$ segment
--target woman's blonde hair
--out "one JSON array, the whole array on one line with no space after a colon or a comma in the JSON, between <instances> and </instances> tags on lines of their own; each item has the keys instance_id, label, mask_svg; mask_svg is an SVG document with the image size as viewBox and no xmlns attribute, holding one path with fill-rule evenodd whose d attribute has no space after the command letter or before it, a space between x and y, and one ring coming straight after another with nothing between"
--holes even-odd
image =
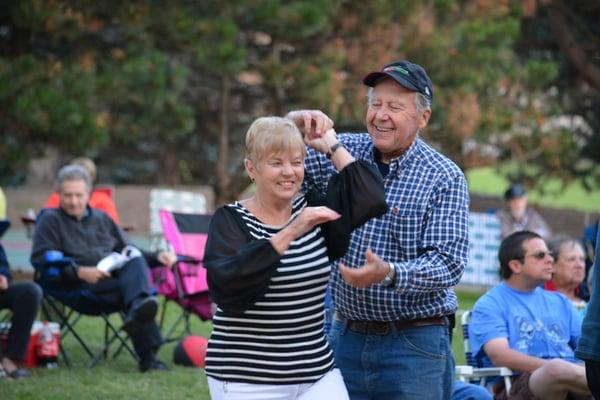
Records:
<instances>
[{"instance_id":1,"label":"woman's blonde hair","mask_svg":"<svg viewBox=\"0 0 600 400\"><path fill-rule=\"evenodd\" d=\"M288 119L280 117L271 116L258 118L252 123L247 132L245 141L246 147L246 158L250 160L254 163L257 163L269 154L290 152L295 151L301 151L303 159L305 157L306 151L302 135L294 122Z\"/></svg>"}]
</instances>

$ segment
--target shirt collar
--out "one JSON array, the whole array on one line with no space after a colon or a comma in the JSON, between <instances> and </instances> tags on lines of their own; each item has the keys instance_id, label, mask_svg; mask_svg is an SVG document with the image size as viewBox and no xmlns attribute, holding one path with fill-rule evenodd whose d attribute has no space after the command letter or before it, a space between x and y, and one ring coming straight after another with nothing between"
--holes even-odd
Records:
<instances>
[{"instance_id":1,"label":"shirt collar","mask_svg":"<svg viewBox=\"0 0 600 400\"><path fill-rule=\"evenodd\" d=\"M81 219L81 221L85 219L90 216L92 211L89 205L90 204L86 205L86 208L83 215ZM59 206L60 212L61 212L66 216L69 218L80 221L78 219L68 214L60 207Z\"/></svg>"},{"instance_id":2,"label":"shirt collar","mask_svg":"<svg viewBox=\"0 0 600 400\"><path fill-rule=\"evenodd\" d=\"M409 166L415 158L418 151L417 147L418 147L421 139L417 136L410 146L404 153L397 157L392 159L389 164L390 168L389 170L389 174L394 174L399 175L402 170L408 168ZM372 153L371 153L374 163L380 156L379 150L372 145Z\"/></svg>"}]
</instances>

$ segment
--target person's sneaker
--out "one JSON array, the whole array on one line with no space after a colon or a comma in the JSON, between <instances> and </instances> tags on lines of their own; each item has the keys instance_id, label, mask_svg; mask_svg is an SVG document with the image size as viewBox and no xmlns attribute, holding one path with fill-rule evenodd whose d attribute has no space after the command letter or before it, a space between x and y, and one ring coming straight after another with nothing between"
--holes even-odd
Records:
<instances>
[{"instance_id":1,"label":"person's sneaker","mask_svg":"<svg viewBox=\"0 0 600 400\"><path fill-rule=\"evenodd\" d=\"M135 302L131 307L125 319L123 326L123 330L130 334L133 334L141 329L143 324L155 318L158 308L158 300L154 297L146 297Z\"/></svg>"}]
</instances>

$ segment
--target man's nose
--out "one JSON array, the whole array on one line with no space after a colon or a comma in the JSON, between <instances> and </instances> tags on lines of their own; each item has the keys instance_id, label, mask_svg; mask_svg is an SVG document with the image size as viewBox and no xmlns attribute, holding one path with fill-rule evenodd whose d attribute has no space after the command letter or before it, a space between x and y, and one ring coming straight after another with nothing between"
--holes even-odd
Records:
<instances>
[{"instance_id":1,"label":"man's nose","mask_svg":"<svg viewBox=\"0 0 600 400\"><path fill-rule=\"evenodd\" d=\"M389 115L387 108L384 106L383 106L377 110L376 115L377 119L386 119L390 116Z\"/></svg>"}]
</instances>

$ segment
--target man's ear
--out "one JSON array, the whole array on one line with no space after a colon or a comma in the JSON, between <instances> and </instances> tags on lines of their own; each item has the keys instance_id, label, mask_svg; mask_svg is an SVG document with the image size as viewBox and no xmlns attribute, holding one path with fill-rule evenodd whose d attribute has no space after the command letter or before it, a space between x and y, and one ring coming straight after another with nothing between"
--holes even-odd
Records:
<instances>
[{"instance_id":1,"label":"man's ear","mask_svg":"<svg viewBox=\"0 0 600 400\"><path fill-rule=\"evenodd\" d=\"M422 129L426 127L430 118L431 114L431 110L426 110L421 114L419 124L419 129Z\"/></svg>"},{"instance_id":2,"label":"man's ear","mask_svg":"<svg viewBox=\"0 0 600 400\"><path fill-rule=\"evenodd\" d=\"M520 273L522 270L522 264L519 260L513 259L508 262L508 266L514 275L515 274L520 274Z\"/></svg>"}]
</instances>

